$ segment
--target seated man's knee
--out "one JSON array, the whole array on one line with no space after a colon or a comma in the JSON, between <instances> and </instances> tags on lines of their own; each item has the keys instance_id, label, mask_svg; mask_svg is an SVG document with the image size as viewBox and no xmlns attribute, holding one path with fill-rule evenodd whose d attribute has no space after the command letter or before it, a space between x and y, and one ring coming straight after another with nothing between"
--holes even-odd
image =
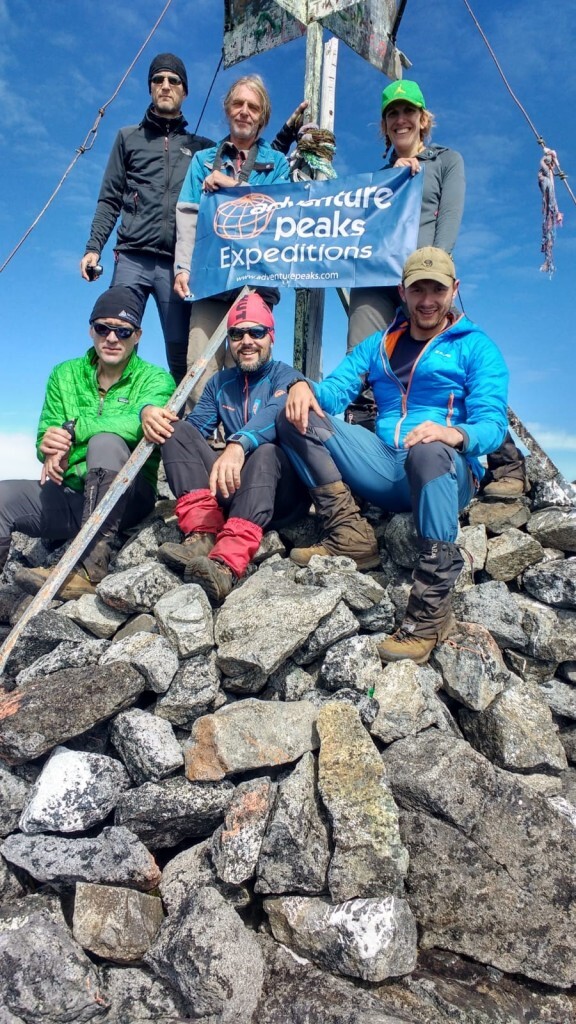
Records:
<instances>
[{"instance_id":1,"label":"seated man's knee","mask_svg":"<svg viewBox=\"0 0 576 1024\"><path fill-rule=\"evenodd\" d=\"M406 473L411 480L420 480L424 483L450 472L453 470L454 462L453 451L450 446L438 441L420 442L410 448L406 459L405 468Z\"/></svg>"},{"instance_id":2,"label":"seated man's knee","mask_svg":"<svg viewBox=\"0 0 576 1024\"><path fill-rule=\"evenodd\" d=\"M117 471L124 465L131 453L127 442L117 434L111 433L101 433L92 436L88 442L86 460L88 469L102 468Z\"/></svg>"}]
</instances>

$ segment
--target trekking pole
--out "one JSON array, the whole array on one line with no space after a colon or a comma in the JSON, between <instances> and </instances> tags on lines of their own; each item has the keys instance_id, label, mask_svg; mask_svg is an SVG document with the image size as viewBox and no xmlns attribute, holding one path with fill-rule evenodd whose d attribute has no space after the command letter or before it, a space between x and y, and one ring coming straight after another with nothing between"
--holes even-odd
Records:
<instances>
[{"instance_id":1,"label":"trekking pole","mask_svg":"<svg viewBox=\"0 0 576 1024\"><path fill-rule=\"evenodd\" d=\"M71 543L63 556L10 633L0 649L0 675L2 675L9 656L30 620L47 606L84 552L88 544L99 530L119 499L131 484L146 461L155 445L142 439L139 443L90 517ZM196 361L176 389L165 407L172 412L178 412L204 371L207 363L216 352L226 335L227 313L211 337L201 358ZM243 287L238 299L251 291L249 287Z\"/></svg>"}]
</instances>

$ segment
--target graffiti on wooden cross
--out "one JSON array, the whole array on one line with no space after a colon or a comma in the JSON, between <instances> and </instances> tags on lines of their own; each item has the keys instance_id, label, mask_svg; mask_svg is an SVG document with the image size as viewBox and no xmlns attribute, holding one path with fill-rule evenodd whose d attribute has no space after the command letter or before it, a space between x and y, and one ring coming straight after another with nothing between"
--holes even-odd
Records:
<instances>
[{"instance_id":1,"label":"graffiti on wooden cross","mask_svg":"<svg viewBox=\"0 0 576 1024\"><path fill-rule=\"evenodd\" d=\"M329 31L390 78L401 78L403 57L391 41L403 0L225 0L225 22L223 51L225 68L230 67L245 59L304 35L311 24L319 22Z\"/></svg>"}]
</instances>

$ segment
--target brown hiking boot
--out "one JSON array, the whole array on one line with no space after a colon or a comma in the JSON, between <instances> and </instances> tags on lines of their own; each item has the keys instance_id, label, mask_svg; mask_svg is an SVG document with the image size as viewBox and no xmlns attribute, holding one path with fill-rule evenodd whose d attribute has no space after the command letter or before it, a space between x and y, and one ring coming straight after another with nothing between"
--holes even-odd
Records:
<instances>
[{"instance_id":1,"label":"brown hiking boot","mask_svg":"<svg viewBox=\"0 0 576 1024\"><path fill-rule=\"evenodd\" d=\"M189 561L184 571L184 579L186 583L195 583L199 585L213 602L219 604L229 595L238 578L226 563L207 557L197 557Z\"/></svg>"},{"instance_id":2,"label":"brown hiking boot","mask_svg":"<svg viewBox=\"0 0 576 1024\"><path fill-rule=\"evenodd\" d=\"M95 593L95 584L88 579L84 571L73 571L66 579L55 596L64 601L74 600L85 594ZM42 568L25 568L18 571L15 575L15 580L27 593L35 594L43 587L53 570Z\"/></svg>"},{"instance_id":3,"label":"brown hiking boot","mask_svg":"<svg viewBox=\"0 0 576 1024\"><path fill-rule=\"evenodd\" d=\"M433 636L424 636L418 635L418 624L405 621L399 629L386 640L377 644L378 652L382 661L388 663L408 659L419 665L427 662L434 647L454 631L456 624L453 614L449 613L445 622Z\"/></svg>"},{"instance_id":4,"label":"brown hiking boot","mask_svg":"<svg viewBox=\"0 0 576 1024\"><path fill-rule=\"evenodd\" d=\"M185 537L184 541L180 544L172 543L165 543L158 550L157 555L160 561L180 571L184 571L188 565L190 561L200 556L206 556L210 553L216 542L216 533L193 532Z\"/></svg>"},{"instance_id":5,"label":"brown hiking boot","mask_svg":"<svg viewBox=\"0 0 576 1024\"><path fill-rule=\"evenodd\" d=\"M503 476L488 483L481 492L481 496L503 500L512 500L519 497L525 493L526 487L524 479Z\"/></svg>"},{"instance_id":6,"label":"brown hiking boot","mask_svg":"<svg viewBox=\"0 0 576 1024\"><path fill-rule=\"evenodd\" d=\"M306 566L314 555L333 556L345 556L353 559L359 569L368 569L379 568L381 563L376 537L370 524L361 516L350 490L342 480L309 490L324 531L320 544L305 548L294 548L290 553L290 558L300 566Z\"/></svg>"}]
</instances>

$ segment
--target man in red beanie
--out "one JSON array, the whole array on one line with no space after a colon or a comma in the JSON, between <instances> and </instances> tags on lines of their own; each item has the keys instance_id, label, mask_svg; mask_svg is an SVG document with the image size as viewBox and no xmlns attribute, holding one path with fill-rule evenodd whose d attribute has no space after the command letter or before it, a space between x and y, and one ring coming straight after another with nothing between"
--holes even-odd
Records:
<instances>
[{"instance_id":1,"label":"man in red beanie","mask_svg":"<svg viewBox=\"0 0 576 1024\"><path fill-rule=\"evenodd\" d=\"M183 544L165 544L159 550L160 559L183 571L185 581L199 583L214 602L224 601L238 578L242 577L259 547L265 528L286 523L304 514L309 506L309 494L276 441L275 417L286 400L288 383L302 378L293 367L273 359L274 319L270 308L257 293L242 296L232 307L228 316L228 346L235 366L217 372L208 382L194 410L184 421L162 408L148 408L141 418L146 439L162 445L162 456L169 485L177 499L176 513L184 538ZM218 458L207 441L221 423L227 445Z\"/></svg>"}]
</instances>

